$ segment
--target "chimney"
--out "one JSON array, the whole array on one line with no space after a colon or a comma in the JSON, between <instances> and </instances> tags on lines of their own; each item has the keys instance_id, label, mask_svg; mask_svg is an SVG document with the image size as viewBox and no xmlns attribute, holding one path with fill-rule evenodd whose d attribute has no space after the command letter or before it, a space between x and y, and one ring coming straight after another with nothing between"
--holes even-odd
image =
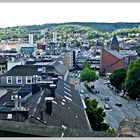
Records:
<instances>
[{"instance_id":1,"label":"chimney","mask_svg":"<svg viewBox=\"0 0 140 140\"><path fill-rule=\"evenodd\" d=\"M18 109L18 95L15 95L15 109Z\"/></svg>"},{"instance_id":2,"label":"chimney","mask_svg":"<svg viewBox=\"0 0 140 140\"><path fill-rule=\"evenodd\" d=\"M54 81L44 81L46 82L42 82L41 85L42 88L48 88L49 90L49 85L54 83L52 82Z\"/></svg>"},{"instance_id":3,"label":"chimney","mask_svg":"<svg viewBox=\"0 0 140 140\"><path fill-rule=\"evenodd\" d=\"M51 97L55 98L55 94L56 84L51 84L50 83L49 88L51 92Z\"/></svg>"},{"instance_id":4,"label":"chimney","mask_svg":"<svg viewBox=\"0 0 140 140\"><path fill-rule=\"evenodd\" d=\"M47 97L45 98L46 104L46 113L50 115L52 115L52 102L54 98L52 97Z\"/></svg>"},{"instance_id":5,"label":"chimney","mask_svg":"<svg viewBox=\"0 0 140 140\"><path fill-rule=\"evenodd\" d=\"M50 89L50 84L53 84L55 82L51 81L46 81L46 88Z\"/></svg>"},{"instance_id":6,"label":"chimney","mask_svg":"<svg viewBox=\"0 0 140 140\"><path fill-rule=\"evenodd\" d=\"M45 108L43 106L40 110L40 119L44 121L45 119Z\"/></svg>"},{"instance_id":7,"label":"chimney","mask_svg":"<svg viewBox=\"0 0 140 140\"><path fill-rule=\"evenodd\" d=\"M53 77L56 78L58 78L58 75L60 74L56 73L55 73Z\"/></svg>"},{"instance_id":8,"label":"chimney","mask_svg":"<svg viewBox=\"0 0 140 140\"><path fill-rule=\"evenodd\" d=\"M52 79L55 85L56 84L57 86L58 79L59 78L52 78Z\"/></svg>"},{"instance_id":9,"label":"chimney","mask_svg":"<svg viewBox=\"0 0 140 140\"><path fill-rule=\"evenodd\" d=\"M46 75L46 67L42 67L42 73L44 74L45 73Z\"/></svg>"},{"instance_id":10,"label":"chimney","mask_svg":"<svg viewBox=\"0 0 140 140\"><path fill-rule=\"evenodd\" d=\"M22 107L21 102L21 96L18 97L18 95L15 95L15 106L12 110L12 114L13 118L12 117L13 121L15 121L24 122L27 118L28 120L28 115L29 109Z\"/></svg>"},{"instance_id":11,"label":"chimney","mask_svg":"<svg viewBox=\"0 0 140 140\"><path fill-rule=\"evenodd\" d=\"M21 100L21 96L19 96L19 108L20 110L22 105Z\"/></svg>"}]
</instances>

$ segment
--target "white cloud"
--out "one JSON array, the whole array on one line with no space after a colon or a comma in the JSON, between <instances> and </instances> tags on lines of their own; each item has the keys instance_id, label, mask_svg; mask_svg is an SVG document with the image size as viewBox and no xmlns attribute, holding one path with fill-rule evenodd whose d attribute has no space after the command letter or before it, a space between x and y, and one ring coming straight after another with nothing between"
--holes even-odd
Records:
<instances>
[{"instance_id":1,"label":"white cloud","mask_svg":"<svg viewBox=\"0 0 140 140\"><path fill-rule=\"evenodd\" d=\"M1 3L0 6L0 27L12 26L23 25L28 25L37 24L50 23L71 22L76 22L74 21L81 22L140 22L140 15L139 17L140 9L140 3Z\"/></svg>"}]
</instances>

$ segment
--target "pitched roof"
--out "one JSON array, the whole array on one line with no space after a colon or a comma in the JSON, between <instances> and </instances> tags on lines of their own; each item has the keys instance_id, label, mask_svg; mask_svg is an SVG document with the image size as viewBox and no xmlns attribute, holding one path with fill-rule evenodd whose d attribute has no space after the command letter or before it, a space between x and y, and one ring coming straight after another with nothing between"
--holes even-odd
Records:
<instances>
[{"instance_id":1,"label":"pitched roof","mask_svg":"<svg viewBox=\"0 0 140 140\"><path fill-rule=\"evenodd\" d=\"M45 66L47 70L48 73L51 73L49 72L54 73L59 73L61 75L65 75L66 71L66 68L64 66L64 64L63 66L60 62L56 61L53 61L55 62L39 62L34 64L34 65L39 66Z\"/></svg>"},{"instance_id":2,"label":"pitched roof","mask_svg":"<svg viewBox=\"0 0 140 140\"><path fill-rule=\"evenodd\" d=\"M7 62L7 60L3 57L0 55L0 64L6 64Z\"/></svg>"},{"instance_id":3,"label":"pitched roof","mask_svg":"<svg viewBox=\"0 0 140 140\"><path fill-rule=\"evenodd\" d=\"M116 35L114 35L111 42L111 45L116 45L117 44L118 46L119 43L117 38Z\"/></svg>"},{"instance_id":4,"label":"pitched roof","mask_svg":"<svg viewBox=\"0 0 140 140\"><path fill-rule=\"evenodd\" d=\"M53 61L51 65L54 67L55 67L55 68L60 74L65 75L66 69L64 66L64 64L63 66L60 62L56 61L54 63Z\"/></svg>"},{"instance_id":5,"label":"pitched roof","mask_svg":"<svg viewBox=\"0 0 140 140\"><path fill-rule=\"evenodd\" d=\"M40 117L40 109L45 106L45 97L49 95L49 90L47 89L42 90L31 96L27 98L23 104L24 107L30 108L29 111L29 116L30 114L28 121L22 122L0 120L0 129L8 134L8 136L44 136L57 137L61 137L63 132L64 133L64 137L94 137L108 137L115 136L111 134L104 132L89 131L89 127L86 119L84 109L80 102L80 97L79 93L74 90L74 86L70 85L70 84L59 79L58 81L58 85L56 91L56 97L52 103L53 115L45 115L45 119L46 123L41 123L43 122L39 119ZM11 93L9 93L0 98L0 99L1 106L4 101L9 101ZM72 101L67 98L65 98L66 93L62 89L61 91L62 85L65 90L69 91L68 93L73 97L68 97L72 99ZM62 126L63 125L67 127L67 128L64 132L64 130ZM7 118L7 115L3 114L3 117ZM2 136L4 135L5 137L5 133L1 133L0 135ZM67 89L72 89L70 93L70 90ZM61 93L64 92L63 94Z\"/></svg>"},{"instance_id":6,"label":"pitched roof","mask_svg":"<svg viewBox=\"0 0 140 140\"><path fill-rule=\"evenodd\" d=\"M5 76L30 76L37 75L38 74L38 70L39 66L29 65L18 65L14 67L10 70L4 74L2 75Z\"/></svg>"},{"instance_id":7,"label":"pitched roof","mask_svg":"<svg viewBox=\"0 0 140 140\"><path fill-rule=\"evenodd\" d=\"M60 79L58 81L58 85L60 86L57 86L56 93L59 94L59 95L65 97L63 96L68 96L72 101L72 103L80 107L80 108L84 108L83 103L82 103L80 95L73 85L67 82Z\"/></svg>"},{"instance_id":8,"label":"pitched roof","mask_svg":"<svg viewBox=\"0 0 140 140\"><path fill-rule=\"evenodd\" d=\"M125 57L125 55L124 54L119 52L119 51L108 49L103 49L106 51L119 59L121 59Z\"/></svg>"},{"instance_id":9,"label":"pitched roof","mask_svg":"<svg viewBox=\"0 0 140 140\"><path fill-rule=\"evenodd\" d=\"M85 130L89 130L89 126L87 120L84 108L81 100L80 95L74 88L75 87L59 79L57 85L56 93L56 97L53 102L52 105L52 107L53 115L51 116L47 114L45 115L45 119L47 123L47 125L50 125L58 127L62 127L62 125L66 126L68 128ZM29 115L32 115L37 118L40 118L40 110L42 107L46 108L45 99L50 93L51 92L47 89L43 89L45 90L40 90L40 91L27 98L23 103L23 107L28 108L29 108ZM0 100L0 107L4 107L3 103L7 102L11 100L11 93L9 93L1 97ZM31 119L32 121L32 118L29 118L29 123ZM8 116L4 116L2 117L6 117Z\"/></svg>"}]
</instances>

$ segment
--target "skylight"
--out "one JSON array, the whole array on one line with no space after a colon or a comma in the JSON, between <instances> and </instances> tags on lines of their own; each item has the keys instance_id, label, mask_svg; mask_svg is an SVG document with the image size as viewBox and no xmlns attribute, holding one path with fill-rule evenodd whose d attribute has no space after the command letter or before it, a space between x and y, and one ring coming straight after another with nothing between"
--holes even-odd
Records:
<instances>
[{"instance_id":1,"label":"skylight","mask_svg":"<svg viewBox=\"0 0 140 140\"><path fill-rule=\"evenodd\" d=\"M70 101L72 101L72 99L66 96L63 96Z\"/></svg>"}]
</instances>

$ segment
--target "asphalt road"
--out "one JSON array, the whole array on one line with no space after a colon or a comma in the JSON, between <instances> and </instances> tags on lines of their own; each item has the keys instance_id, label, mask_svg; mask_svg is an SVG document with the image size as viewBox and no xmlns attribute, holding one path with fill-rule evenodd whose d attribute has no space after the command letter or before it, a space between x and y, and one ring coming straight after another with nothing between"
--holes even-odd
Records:
<instances>
[{"instance_id":1,"label":"asphalt road","mask_svg":"<svg viewBox=\"0 0 140 140\"><path fill-rule=\"evenodd\" d=\"M128 100L123 98L118 95L113 91L106 85L104 84L105 80L101 79L100 79L95 82L95 89L98 89L100 93L99 94L95 94L88 92L86 88L85 88L83 83L80 83L80 85L77 84L77 86L80 90L81 88L85 91L84 92L89 94L90 98L96 99L99 103L99 106L103 108L104 108L104 105L107 104L110 106L110 109L108 110L105 109L106 115L105 119L109 126L115 129L117 129L119 125L119 124L123 118L130 116L140 116L140 111L136 106L136 101L130 99L128 104ZM114 104L117 103L122 103L122 107L119 107ZM107 101L103 99L107 96L109 96L110 101ZM140 101L138 101L137 104L140 105Z\"/></svg>"}]
</instances>

